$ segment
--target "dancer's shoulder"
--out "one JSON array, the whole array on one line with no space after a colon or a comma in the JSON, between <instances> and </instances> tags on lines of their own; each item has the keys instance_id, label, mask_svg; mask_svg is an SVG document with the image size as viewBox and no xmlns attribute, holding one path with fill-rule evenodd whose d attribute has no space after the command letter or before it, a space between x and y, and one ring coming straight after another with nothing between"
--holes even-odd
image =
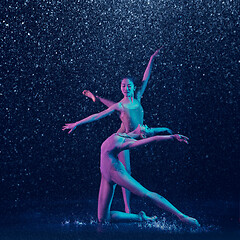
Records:
<instances>
[{"instance_id":1,"label":"dancer's shoulder","mask_svg":"<svg viewBox=\"0 0 240 240\"><path fill-rule=\"evenodd\" d=\"M114 104L114 108L118 111L122 111L122 110L124 107L122 102L120 101Z\"/></svg>"}]
</instances>

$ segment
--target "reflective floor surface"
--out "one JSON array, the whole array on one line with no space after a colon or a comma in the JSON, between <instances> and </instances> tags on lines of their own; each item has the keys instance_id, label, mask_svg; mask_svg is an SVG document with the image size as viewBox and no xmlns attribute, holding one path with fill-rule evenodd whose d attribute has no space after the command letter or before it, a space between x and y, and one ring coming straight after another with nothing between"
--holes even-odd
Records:
<instances>
[{"instance_id":1,"label":"reflective floor surface","mask_svg":"<svg viewBox=\"0 0 240 240\"><path fill-rule=\"evenodd\" d=\"M96 209L97 211L97 201L92 199L77 201L62 201L37 202L35 201L22 203L18 206L7 209L2 208L2 212L0 232L0 240L26 240L24 239L38 240L63 239L61 240L102 239L161 239L165 240L172 239L189 239L193 240L202 239L222 239L231 240L240 239L240 235L238 215L238 204L226 201L198 201L181 203L180 206L186 213L198 219L202 226L197 229L184 225L180 222L175 217L161 211L152 206L149 206L141 200L132 198L132 205L136 212L143 210L149 215L157 215L159 219L155 222L106 224L99 224L97 221ZM112 208L120 211L123 206L121 200L114 200Z\"/></svg>"}]
</instances>

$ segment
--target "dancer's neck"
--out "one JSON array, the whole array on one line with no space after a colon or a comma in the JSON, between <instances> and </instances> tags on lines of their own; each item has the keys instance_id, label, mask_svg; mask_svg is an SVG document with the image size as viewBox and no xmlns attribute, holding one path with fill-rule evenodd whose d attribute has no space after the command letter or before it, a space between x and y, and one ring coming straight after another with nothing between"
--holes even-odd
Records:
<instances>
[{"instance_id":1,"label":"dancer's neck","mask_svg":"<svg viewBox=\"0 0 240 240\"><path fill-rule=\"evenodd\" d=\"M133 103L134 99L134 96L128 97L129 96L125 96L123 99L124 102L127 103Z\"/></svg>"}]
</instances>

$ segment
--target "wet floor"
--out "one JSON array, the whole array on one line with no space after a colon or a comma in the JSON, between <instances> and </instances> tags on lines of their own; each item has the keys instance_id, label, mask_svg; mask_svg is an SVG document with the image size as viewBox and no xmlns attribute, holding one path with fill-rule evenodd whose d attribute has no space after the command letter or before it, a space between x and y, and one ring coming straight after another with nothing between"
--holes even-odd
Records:
<instances>
[{"instance_id":1,"label":"wet floor","mask_svg":"<svg viewBox=\"0 0 240 240\"><path fill-rule=\"evenodd\" d=\"M8 209L8 213L1 217L0 239L7 240L18 240L29 239L33 240L52 239L138 239L196 239L240 239L239 224L237 218L237 204L225 201L207 201L197 202L197 207L192 207L196 202L187 202L189 214L197 218L201 224L201 227L197 229L184 225L174 217L145 204L137 199L132 199L132 205L136 211L143 210L150 215L158 215L158 221L151 223L150 222L138 223L98 224L96 212L97 206L97 201L88 199L79 201L57 201L45 203L33 202L27 202L23 203L17 208ZM112 209L121 210L122 204L120 200L115 200Z\"/></svg>"}]
</instances>

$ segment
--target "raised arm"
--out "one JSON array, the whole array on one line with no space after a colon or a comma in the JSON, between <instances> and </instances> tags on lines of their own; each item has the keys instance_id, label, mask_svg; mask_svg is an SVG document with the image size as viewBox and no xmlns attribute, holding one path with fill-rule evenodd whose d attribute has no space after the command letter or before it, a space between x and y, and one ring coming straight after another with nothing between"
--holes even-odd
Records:
<instances>
[{"instance_id":1,"label":"raised arm","mask_svg":"<svg viewBox=\"0 0 240 240\"><path fill-rule=\"evenodd\" d=\"M136 148L150 143L162 141L176 140L180 142L184 142L184 143L188 144L188 140L190 139L185 136L177 134L173 135L155 136L139 140L133 140L131 139L120 146L119 149L121 151L125 150L130 149Z\"/></svg>"},{"instance_id":2,"label":"raised arm","mask_svg":"<svg viewBox=\"0 0 240 240\"><path fill-rule=\"evenodd\" d=\"M67 133L71 133L74 129L75 130L77 126L88 123L95 121L96 121L107 116L111 114L116 110L119 108L118 103L113 105L107 109L99 113L93 114L81 120L74 123L68 123L64 125L62 129L63 131L68 129L71 130Z\"/></svg>"},{"instance_id":3,"label":"raised arm","mask_svg":"<svg viewBox=\"0 0 240 240\"><path fill-rule=\"evenodd\" d=\"M161 48L163 48L163 46L159 49L151 56L146 69L144 73L142 81L142 85L138 92L137 93L137 99L140 100L146 88L148 81L150 77L153 64L155 58L158 54Z\"/></svg>"}]
</instances>

